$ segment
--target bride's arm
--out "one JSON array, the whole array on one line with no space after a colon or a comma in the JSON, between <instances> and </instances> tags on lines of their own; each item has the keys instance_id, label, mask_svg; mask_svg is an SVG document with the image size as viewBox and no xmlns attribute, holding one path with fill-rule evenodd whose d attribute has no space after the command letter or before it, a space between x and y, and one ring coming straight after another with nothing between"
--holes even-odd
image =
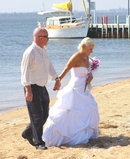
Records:
<instances>
[{"instance_id":1,"label":"bride's arm","mask_svg":"<svg viewBox=\"0 0 130 159\"><path fill-rule=\"evenodd\" d=\"M93 75L91 73L88 77L86 82L88 83L86 84L90 84L93 79Z\"/></svg>"},{"instance_id":2,"label":"bride's arm","mask_svg":"<svg viewBox=\"0 0 130 159\"><path fill-rule=\"evenodd\" d=\"M71 56L64 68L62 72L61 72L59 76L59 77L61 81L64 77L70 70L72 68L78 63L79 59L79 56L76 52L75 54Z\"/></svg>"}]
</instances>

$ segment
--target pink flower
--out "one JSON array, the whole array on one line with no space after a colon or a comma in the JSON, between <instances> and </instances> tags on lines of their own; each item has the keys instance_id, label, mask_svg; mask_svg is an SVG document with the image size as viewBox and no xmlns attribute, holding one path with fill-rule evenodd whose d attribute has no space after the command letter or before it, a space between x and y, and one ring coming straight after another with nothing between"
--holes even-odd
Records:
<instances>
[{"instance_id":1,"label":"pink flower","mask_svg":"<svg viewBox=\"0 0 130 159\"><path fill-rule=\"evenodd\" d=\"M99 66L100 61L94 57L92 58L90 58L90 66L91 64L90 69L89 75L93 74L91 73L95 71L96 71ZM85 92L87 85L87 81L85 84L84 92Z\"/></svg>"},{"instance_id":2,"label":"pink flower","mask_svg":"<svg viewBox=\"0 0 130 159\"><path fill-rule=\"evenodd\" d=\"M95 71L99 66L100 61L94 58L90 58L90 59L92 62L91 67L91 71Z\"/></svg>"}]
</instances>

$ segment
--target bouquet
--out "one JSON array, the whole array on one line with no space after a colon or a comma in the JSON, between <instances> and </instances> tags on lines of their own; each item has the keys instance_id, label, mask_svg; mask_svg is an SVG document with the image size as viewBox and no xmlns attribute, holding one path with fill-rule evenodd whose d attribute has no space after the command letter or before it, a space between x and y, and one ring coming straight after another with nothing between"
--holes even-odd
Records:
<instances>
[{"instance_id":1,"label":"bouquet","mask_svg":"<svg viewBox=\"0 0 130 159\"><path fill-rule=\"evenodd\" d=\"M90 58L90 71L88 77L90 75L95 71L96 71L99 66L100 61L97 59L95 58L97 57L92 57L94 58ZM87 85L87 81L85 85L84 92L85 92Z\"/></svg>"}]
</instances>

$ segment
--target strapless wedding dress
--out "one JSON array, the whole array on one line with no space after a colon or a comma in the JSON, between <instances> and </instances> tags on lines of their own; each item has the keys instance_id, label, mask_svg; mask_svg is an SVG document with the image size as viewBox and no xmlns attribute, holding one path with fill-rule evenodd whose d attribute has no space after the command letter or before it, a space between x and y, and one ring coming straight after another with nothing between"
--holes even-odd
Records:
<instances>
[{"instance_id":1,"label":"strapless wedding dress","mask_svg":"<svg viewBox=\"0 0 130 159\"><path fill-rule=\"evenodd\" d=\"M83 67L77 67L71 69L71 78L67 86L65 86L61 91L60 89L57 95L58 99L49 112L49 116L46 123L44 128L42 137L43 141L45 141L47 147L54 146L67 145L65 144L72 146L78 144L86 144L89 140L91 138L97 138L98 136L98 130L99 118L98 107L96 102L94 98L91 94L88 88L88 86L84 92L85 82L86 80L89 72L87 68Z\"/></svg>"}]
</instances>

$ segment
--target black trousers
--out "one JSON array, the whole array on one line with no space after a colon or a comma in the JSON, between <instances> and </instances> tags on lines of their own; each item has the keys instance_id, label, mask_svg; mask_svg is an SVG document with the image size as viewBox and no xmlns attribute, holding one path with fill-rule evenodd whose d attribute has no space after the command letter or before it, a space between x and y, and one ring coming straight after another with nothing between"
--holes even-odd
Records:
<instances>
[{"instance_id":1,"label":"black trousers","mask_svg":"<svg viewBox=\"0 0 130 159\"><path fill-rule=\"evenodd\" d=\"M33 94L33 98L32 102L26 101L27 106L30 119L30 123L26 128L24 131L25 134L32 137L34 140L36 145L42 144L43 143L42 138L43 126L45 123L47 119L49 111L49 103L50 101L48 92L45 86L43 87L39 86L35 84L31 85L32 92ZM26 93L26 91L24 88L24 92Z\"/></svg>"}]
</instances>

